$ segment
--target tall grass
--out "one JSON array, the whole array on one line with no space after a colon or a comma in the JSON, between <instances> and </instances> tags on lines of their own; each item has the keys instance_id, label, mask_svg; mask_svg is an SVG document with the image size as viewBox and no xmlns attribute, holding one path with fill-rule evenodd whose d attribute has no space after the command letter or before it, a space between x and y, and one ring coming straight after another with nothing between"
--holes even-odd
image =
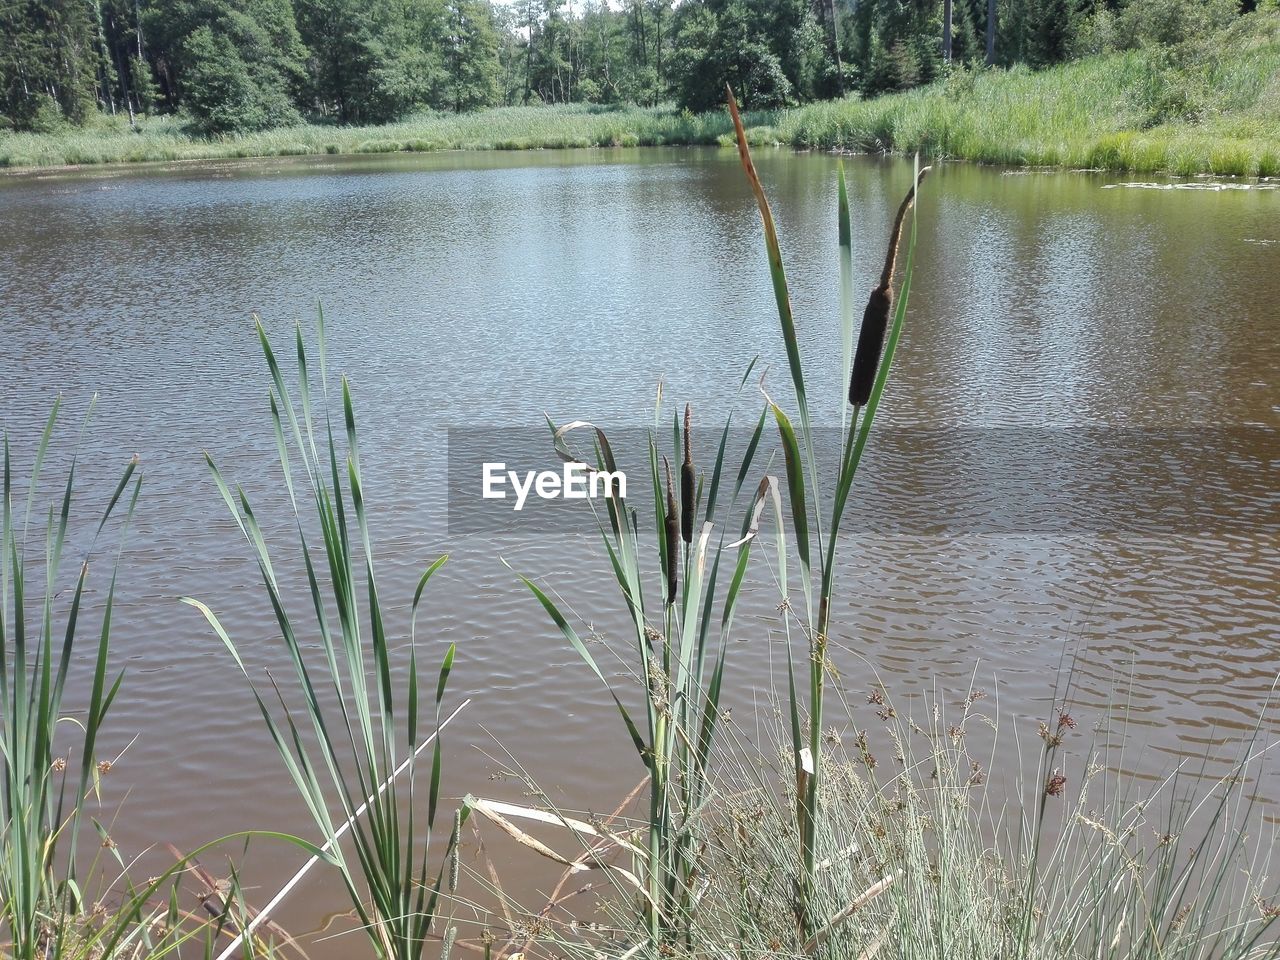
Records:
<instances>
[{"instance_id":1,"label":"tall grass","mask_svg":"<svg viewBox=\"0 0 1280 960\"><path fill-rule=\"evenodd\" d=\"M130 877L130 867L90 808L100 799L100 779L121 757L99 760L100 737L125 675L112 669L110 655L120 555L142 486L136 457L125 465L113 490L85 517L78 511L85 496L76 490L79 438L57 497L44 506L43 468L57 436L61 399L55 402L36 446L22 506L7 431L4 440L0 559L0 956L17 960L97 960L114 957L148 960L180 955L185 946L202 951L236 928L246 911L235 883L218 910L195 913L180 905L180 880L199 855L229 841L264 836L315 854L315 846L286 835L255 831L212 841L177 859L170 868L138 885ZM77 848L86 833L94 840L94 855L84 864ZM115 536L115 557L102 559L101 539ZM261 955L261 943L250 939L245 949ZM73 574L67 572L69 552L77 554Z\"/></svg>"},{"instance_id":2,"label":"tall grass","mask_svg":"<svg viewBox=\"0 0 1280 960\"><path fill-rule=\"evenodd\" d=\"M847 701L837 726L855 731L848 741L827 735L822 801L827 833L813 880L813 907L823 921L808 933L795 927L793 887L804 871L790 793L776 789L789 777L791 746L786 729L769 726L761 744L738 737L717 757L722 801L699 814L708 886L695 918L694 949L673 956L909 960L1009 957L1029 960L1272 960L1280 955L1274 880L1266 877L1269 846L1255 835L1261 818L1246 783L1257 772L1264 747L1246 733L1230 772L1214 780L1183 769L1142 787L1125 774L1124 731L1099 718L1091 738L1070 714L1055 712L1042 729L1045 742L1027 771L1017 761L1022 747L1003 742L1013 735L973 692L949 705L937 693L903 706L880 692L859 709L879 712L881 728L867 730ZM622 956L624 949L565 942L570 955ZM1069 761L1060 748L1069 738L1086 742ZM634 925L623 910L610 915L622 931Z\"/></svg>"},{"instance_id":3,"label":"tall grass","mask_svg":"<svg viewBox=\"0 0 1280 960\"><path fill-rule=\"evenodd\" d=\"M55 403L36 449L24 509L15 513L13 469L8 433L4 438L3 511L0 526L0 759L0 914L18 958L58 955L65 927L60 918L80 911L84 901L76 873L76 847L82 831L83 804L99 787L97 740L122 678L111 675L108 663L117 566L111 565L97 636L86 641L81 617L97 542L123 500L122 540L141 488L136 459L126 464L113 494L97 514L90 544L84 546L73 581L65 582L64 558L72 518L76 464L72 461L59 499L40 510L41 469L55 431L60 402ZM92 662L88 703L79 716L66 714L63 701L74 662L87 643ZM43 558L28 555L28 536L33 527L42 533ZM58 755L68 745L60 730L74 730L78 757ZM30 587L27 575L42 566L43 578Z\"/></svg>"},{"instance_id":4,"label":"tall grass","mask_svg":"<svg viewBox=\"0 0 1280 960\"><path fill-rule=\"evenodd\" d=\"M333 424L322 318L319 326L318 408L313 406L313 383L301 329L295 335L297 378L293 391L260 323L257 334L271 375L270 412L285 487L292 507L311 608L305 616L291 612L269 546L243 487L232 488L210 458L209 468L227 507L254 554L302 702L290 708L283 690L271 682L284 719L271 709L237 646L208 605L187 599L204 614L249 683L264 722L287 771L325 841L324 857L337 867L360 924L378 957L390 960L419 960L432 932L440 896L444 861L432 874L432 836L440 804L441 742L428 734L441 723L441 708L455 652L450 645L433 684L423 689L413 628L408 639L408 680L402 684L393 673L393 639L386 630L390 612L376 578L354 412L348 382L340 381L339 424ZM447 560L441 556L422 573L409 609L413 626L428 582ZM434 739L428 782L421 786L412 760L427 739ZM338 841L348 824L355 862ZM319 525L319 548L310 544L309 523ZM318 640L319 656L308 653Z\"/></svg>"},{"instance_id":5,"label":"tall grass","mask_svg":"<svg viewBox=\"0 0 1280 960\"><path fill-rule=\"evenodd\" d=\"M0 166L14 167L336 154L427 152L446 150L508 150L714 144L731 129L721 114L694 115L669 109L562 106L558 107L504 107L471 114L425 113L388 125L361 127L309 125L210 139L193 136L174 118L162 117L145 120L137 131L104 120L97 127L50 134L0 133ZM761 124L768 116L759 113Z\"/></svg>"}]
</instances>

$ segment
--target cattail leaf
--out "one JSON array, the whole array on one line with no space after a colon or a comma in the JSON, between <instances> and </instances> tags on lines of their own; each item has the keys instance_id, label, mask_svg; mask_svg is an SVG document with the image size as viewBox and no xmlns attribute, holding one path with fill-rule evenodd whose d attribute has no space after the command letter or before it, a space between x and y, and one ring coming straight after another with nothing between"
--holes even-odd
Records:
<instances>
[{"instance_id":1,"label":"cattail leaf","mask_svg":"<svg viewBox=\"0 0 1280 960\"><path fill-rule=\"evenodd\" d=\"M442 768L442 750L440 738L437 736L433 749L428 802L428 826L434 825L438 807L440 791Z\"/></svg>"},{"instance_id":2,"label":"cattail leaf","mask_svg":"<svg viewBox=\"0 0 1280 960\"><path fill-rule=\"evenodd\" d=\"M430 565L420 578L415 590L411 606L411 636L414 627L422 596L430 579L449 559L447 554L439 557Z\"/></svg>"},{"instance_id":3,"label":"cattail leaf","mask_svg":"<svg viewBox=\"0 0 1280 960\"><path fill-rule=\"evenodd\" d=\"M732 89L726 84L727 101L734 127L740 159L758 207L762 223L772 283L793 385L801 412L802 423L807 423L807 403L803 372L785 272L775 225L768 200L752 160L744 128Z\"/></svg>"},{"instance_id":4,"label":"cattail leaf","mask_svg":"<svg viewBox=\"0 0 1280 960\"><path fill-rule=\"evenodd\" d=\"M838 160L837 166L838 180L838 238L839 246L846 249L851 248L851 221L845 171L843 160Z\"/></svg>"},{"instance_id":5,"label":"cattail leaf","mask_svg":"<svg viewBox=\"0 0 1280 960\"><path fill-rule=\"evenodd\" d=\"M777 575L784 602L787 598L787 553L782 501L776 477L766 475L760 482L753 500L753 506L744 521L741 539L728 546L739 550L736 566L726 593L721 619L721 637L727 636L731 628L737 600L748 565L751 544L758 534L762 514L766 507L772 502L777 529Z\"/></svg>"},{"instance_id":6,"label":"cattail leaf","mask_svg":"<svg viewBox=\"0 0 1280 960\"><path fill-rule=\"evenodd\" d=\"M784 453L789 497L793 523L796 534L796 548L803 576L806 580L811 567L805 480L802 459L798 441L793 426L783 410L774 403L772 407Z\"/></svg>"},{"instance_id":7,"label":"cattail leaf","mask_svg":"<svg viewBox=\"0 0 1280 960\"><path fill-rule=\"evenodd\" d=\"M445 655L440 669L436 692L436 705L439 706L442 701L453 666L456 652L456 644L451 643Z\"/></svg>"},{"instance_id":8,"label":"cattail leaf","mask_svg":"<svg viewBox=\"0 0 1280 960\"><path fill-rule=\"evenodd\" d=\"M643 763L647 768L651 766L650 759L651 752L646 745L630 715L608 683L599 667L582 640L552 600L535 584L527 578L517 573L518 577L532 593L552 619L556 626L585 663L605 686L613 699Z\"/></svg>"}]
</instances>

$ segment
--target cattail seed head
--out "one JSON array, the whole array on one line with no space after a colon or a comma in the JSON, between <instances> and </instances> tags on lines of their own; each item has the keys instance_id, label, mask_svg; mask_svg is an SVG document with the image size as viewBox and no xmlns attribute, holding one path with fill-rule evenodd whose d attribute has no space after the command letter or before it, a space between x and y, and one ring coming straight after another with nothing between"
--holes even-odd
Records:
<instances>
[{"instance_id":1,"label":"cattail seed head","mask_svg":"<svg viewBox=\"0 0 1280 960\"><path fill-rule=\"evenodd\" d=\"M669 461L664 455L663 461L666 477L667 509L665 518L666 560L667 601L669 605L674 603L678 581L678 562L679 522Z\"/></svg>"},{"instance_id":2,"label":"cattail seed head","mask_svg":"<svg viewBox=\"0 0 1280 960\"><path fill-rule=\"evenodd\" d=\"M883 346L892 304L892 296L889 290L876 288L871 294L865 309L852 368L849 398L850 403L856 407L867 405L872 391Z\"/></svg>"},{"instance_id":3,"label":"cattail seed head","mask_svg":"<svg viewBox=\"0 0 1280 960\"><path fill-rule=\"evenodd\" d=\"M916 180L899 207L890 236L888 248L879 283L872 292L865 310L852 369L849 390L849 402L857 408L869 403L879 365L889 319L893 306L893 279L903 224L907 213L913 205L918 187L930 168L926 167L920 170Z\"/></svg>"},{"instance_id":4,"label":"cattail seed head","mask_svg":"<svg viewBox=\"0 0 1280 960\"><path fill-rule=\"evenodd\" d=\"M684 542L689 545L692 541L695 507L694 503L695 493L695 477L691 455L691 407L687 404L685 409L683 438L684 450L684 459L681 469L681 535Z\"/></svg>"}]
</instances>

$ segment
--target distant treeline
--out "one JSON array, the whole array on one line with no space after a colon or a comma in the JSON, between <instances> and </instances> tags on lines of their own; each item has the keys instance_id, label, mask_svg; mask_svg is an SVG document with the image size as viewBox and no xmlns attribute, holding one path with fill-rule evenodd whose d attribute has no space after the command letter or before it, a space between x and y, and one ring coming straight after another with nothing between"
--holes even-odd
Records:
<instances>
[{"instance_id":1,"label":"distant treeline","mask_svg":"<svg viewBox=\"0 0 1280 960\"><path fill-rule=\"evenodd\" d=\"M312 121L363 124L390 122L422 109L465 111L491 106L551 102L675 104L698 112L719 105L728 82L748 107L764 109L857 93L869 96L931 82L947 69L948 62L1051 65L1111 44L1165 43L1218 27L1238 13L1276 0L711 0L518 0L510 5L483 0L0 0L0 128L45 131L90 120L98 112L129 117L176 112L204 133L243 132Z\"/></svg>"}]
</instances>

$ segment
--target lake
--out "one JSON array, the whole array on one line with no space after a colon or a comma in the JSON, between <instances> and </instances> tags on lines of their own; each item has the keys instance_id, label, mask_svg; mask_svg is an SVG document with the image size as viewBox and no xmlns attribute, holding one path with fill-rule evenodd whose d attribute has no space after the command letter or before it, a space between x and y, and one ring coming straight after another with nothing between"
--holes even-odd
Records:
<instances>
[{"instance_id":1,"label":"lake","mask_svg":"<svg viewBox=\"0 0 1280 960\"><path fill-rule=\"evenodd\" d=\"M691 402L699 431L712 435L729 409L758 416L757 374L738 392L745 368L758 355L771 393L788 398L788 382L756 210L733 151L658 149L329 158L34 173L0 179L0 414L23 467L55 394L63 394L71 436L96 392L97 409L83 445L77 483L90 504L105 497L129 455L140 456L145 489L123 559L114 653L127 672L104 753L128 749L107 778L103 817L126 858L166 841L187 849L232 831L262 826L310 835L312 830L226 650L181 595L208 602L248 654L252 669L287 670L255 566L207 474L202 450L245 487L281 552L290 533L267 405L268 378L250 318L257 311L285 354L295 320L309 331L323 303L330 367L351 377L384 597L406 609L420 570L443 552L451 559L429 590L417 634L433 659L452 641L460 648L450 701L474 700L448 731L446 791L522 800L528 787L502 771L519 763L556 802L608 811L643 775L610 700L511 571L556 588L592 631L626 650L623 609L596 541L562 528L459 533L445 491L448 438L584 418L621 433L650 424L659 380L670 412ZM1280 416L1280 191L1140 189L1100 175L942 165L925 184L908 321L875 436L935 436L963 430L1040 450L1081 435L1112 437L1118 508L1092 524L919 526L852 536L841 573L831 642L854 715L836 726L876 723L864 700L877 681L908 704L933 691L953 703L978 686L1028 741L1072 664L1071 703L1081 727L1123 714L1131 771L1150 784L1182 762L1207 781L1224 774L1268 702L1280 663L1276 470ZM761 150L757 161L779 225L816 417L838 426L841 404L835 158ZM858 299L877 276L889 223L912 174L908 161L848 158ZM782 640L764 567L737 625L727 681L739 718L775 690ZM314 876L278 917L294 934L312 931L343 904L337 882ZM301 865L298 853L255 845L241 872L251 900L263 902ZM495 847L512 893L538 905L559 872L526 852ZM1142 494L1177 482L1208 511L1192 523L1151 524ZM911 502L942 503L972 479L935 473ZM1273 825L1280 779L1263 772L1253 784ZM1045 471L1019 492L1053 501L1067 495ZM341 937L315 946L313 958L346 956ZM625 691L624 662L608 659L604 669ZM143 854L144 871L166 862L163 849ZM1280 729L1270 713L1260 724L1264 743Z\"/></svg>"}]
</instances>

